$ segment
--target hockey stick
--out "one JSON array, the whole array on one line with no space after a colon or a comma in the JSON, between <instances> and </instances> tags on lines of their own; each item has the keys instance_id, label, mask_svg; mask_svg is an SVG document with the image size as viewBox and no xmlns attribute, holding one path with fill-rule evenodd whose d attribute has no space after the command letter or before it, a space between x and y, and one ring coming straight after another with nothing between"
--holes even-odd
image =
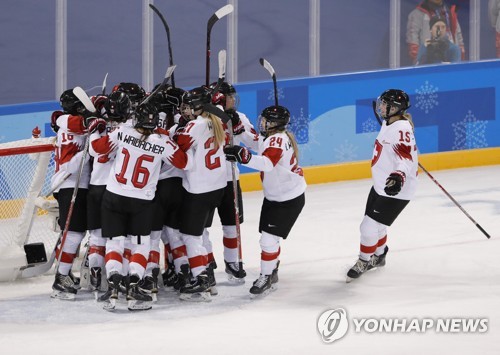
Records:
<instances>
[{"instance_id":1,"label":"hockey stick","mask_svg":"<svg viewBox=\"0 0 500 355\"><path fill-rule=\"evenodd\" d=\"M105 95L106 90L106 86L108 74L107 72L106 74L103 81L102 86L102 95Z\"/></svg>"},{"instance_id":2,"label":"hockey stick","mask_svg":"<svg viewBox=\"0 0 500 355\"><path fill-rule=\"evenodd\" d=\"M240 221L239 200L237 180L236 173L236 162L231 162L231 168L233 188L233 194L235 213L235 219L236 235L238 254L238 267L239 265L238 274L239 278L243 280L243 263L242 258L241 235ZM215 94L222 83L225 79L226 71L225 73L226 65L226 50L221 50L218 55L219 71L219 78L217 88L214 92ZM227 123L229 134L230 146L234 145L234 139L232 121L228 119Z\"/></svg>"},{"instance_id":3,"label":"hockey stick","mask_svg":"<svg viewBox=\"0 0 500 355\"><path fill-rule=\"evenodd\" d=\"M170 31L169 27L165 18L162 14L153 4L149 4L149 6L158 16L162 22L166 32L169 55L169 65L171 66L175 65L173 63L173 56L172 52L170 35ZM175 87L175 82L174 75L173 72L171 78L172 86Z\"/></svg>"},{"instance_id":4,"label":"hockey stick","mask_svg":"<svg viewBox=\"0 0 500 355\"><path fill-rule=\"evenodd\" d=\"M470 215L447 191L427 170L419 161L418 165L424 172L441 190L459 209L464 213L481 232L489 239L491 238L490 236ZM382 120L378 113L376 109L376 101L372 101L372 106L375 116L380 125L382 125Z\"/></svg>"},{"instance_id":5,"label":"hockey stick","mask_svg":"<svg viewBox=\"0 0 500 355\"><path fill-rule=\"evenodd\" d=\"M229 14L233 11L233 7L231 4L227 4L215 12L209 19L207 23L207 27L206 50L206 86L208 87L210 83L210 43L211 31L216 22L223 17Z\"/></svg>"},{"instance_id":6,"label":"hockey stick","mask_svg":"<svg viewBox=\"0 0 500 355\"><path fill-rule=\"evenodd\" d=\"M72 216L80 181L83 171L84 167L89 146L90 139L89 138L90 132L88 132L86 138L81 160L79 170L71 199L67 217L65 222L65 226L63 230L62 235L60 247L60 251L59 255L57 259L56 270L58 269L61 259L65 242L69 229L70 221ZM78 98L89 112L94 112L95 114L96 110L89 97L81 87L75 87L73 90L74 95ZM57 250L57 244L56 247Z\"/></svg>"},{"instance_id":7,"label":"hockey stick","mask_svg":"<svg viewBox=\"0 0 500 355\"><path fill-rule=\"evenodd\" d=\"M274 91L275 105L278 106L278 98L277 81L276 74L274 69L270 63L266 60L264 58L260 58L260 64L268 71L272 78L274 87Z\"/></svg>"},{"instance_id":8,"label":"hockey stick","mask_svg":"<svg viewBox=\"0 0 500 355\"><path fill-rule=\"evenodd\" d=\"M160 85L143 100L139 105L139 106L144 104L146 103L158 92L167 84L174 71L176 67L176 65L168 66L164 79Z\"/></svg>"}]
</instances>

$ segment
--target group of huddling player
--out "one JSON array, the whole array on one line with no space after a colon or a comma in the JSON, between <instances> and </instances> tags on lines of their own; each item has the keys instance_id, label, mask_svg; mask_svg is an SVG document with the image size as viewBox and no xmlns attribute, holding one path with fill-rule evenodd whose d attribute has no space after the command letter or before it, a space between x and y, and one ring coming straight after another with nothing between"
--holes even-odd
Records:
<instances>
[{"instance_id":1,"label":"group of huddling player","mask_svg":"<svg viewBox=\"0 0 500 355\"><path fill-rule=\"evenodd\" d=\"M238 96L233 85L225 83L199 87L188 91L173 86L159 86L148 95L138 84L121 82L107 95L98 95L91 98L97 112L90 112L72 90L65 91L60 98L62 110L52 113L51 124L57 135L55 151L56 168L52 183L59 206L59 226L64 230L76 184L78 188L66 236L56 251L59 263L54 282L52 298L74 299L81 281L70 271L85 233L89 232L88 250L89 287L106 309L114 309L120 294L127 299L129 310L150 309L157 292L159 282L178 291L181 300L208 301L217 293L214 271L217 267L208 230L217 209L222 225L225 272L231 282L243 284L246 276L241 257L241 244L237 223L243 222L242 195L234 163L240 163L261 172L264 195L259 226L261 253L261 273L250 289L251 296L264 295L277 287L280 249L280 239L286 239L304 205L306 184L298 160L297 144L287 128L291 114L284 106L271 106L264 109L259 117L258 134L245 114L237 111ZM164 272L160 271L161 241L165 249ZM216 112L224 112L225 121ZM238 217L234 201L238 201ZM85 152L87 138L90 142Z\"/></svg>"}]
</instances>

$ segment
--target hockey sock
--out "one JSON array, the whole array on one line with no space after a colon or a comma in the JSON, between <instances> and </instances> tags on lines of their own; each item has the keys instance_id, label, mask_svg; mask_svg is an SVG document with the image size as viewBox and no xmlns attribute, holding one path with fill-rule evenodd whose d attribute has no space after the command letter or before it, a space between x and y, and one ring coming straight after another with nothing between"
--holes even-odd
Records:
<instances>
[{"instance_id":1,"label":"hockey sock","mask_svg":"<svg viewBox=\"0 0 500 355\"><path fill-rule=\"evenodd\" d=\"M102 237L102 229L97 229L95 230L89 230L89 251L88 255L89 263L89 268L96 267L103 267L105 262L104 259L105 255L106 243L106 239Z\"/></svg>"},{"instance_id":2,"label":"hockey sock","mask_svg":"<svg viewBox=\"0 0 500 355\"><path fill-rule=\"evenodd\" d=\"M226 226L222 225L223 233L224 257L225 262L238 262L238 244L237 237L236 226Z\"/></svg>"},{"instance_id":3,"label":"hockey sock","mask_svg":"<svg viewBox=\"0 0 500 355\"><path fill-rule=\"evenodd\" d=\"M59 265L58 272L63 275L68 275L71 269L73 261L76 256L77 250L85 234L78 232L68 231L66 237L62 251L62 255L60 255L60 261ZM59 257L60 250L59 248L57 255Z\"/></svg>"},{"instance_id":4,"label":"hockey sock","mask_svg":"<svg viewBox=\"0 0 500 355\"><path fill-rule=\"evenodd\" d=\"M123 275L123 262L125 258L123 257L124 251L124 245L123 243L124 237L120 236L121 237L115 237L111 239L107 240L106 247L106 254L105 258L106 264L105 263L106 272L106 276L108 280L112 273L118 273Z\"/></svg>"},{"instance_id":5,"label":"hockey sock","mask_svg":"<svg viewBox=\"0 0 500 355\"><path fill-rule=\"evenodd\" d=\"M375 252L375 255L379 256L383 254L384 254L386 245L387 237L387 235L384 235L383 237L378 240L377 248Z\"/></svg>"},{"instance_id":6,"label":"hockey sock","mask_svg":"<svg viewBox=\"0 0 500 355\"><path fill-rule=\"evenodd\" d=\"M152 275L152 270L155 268L159 268L160 256L160 242L162 230L158 231L152 231L150 238L150 250L145 275L150 276Z\"/></svg>"},{"instance_id":7,"label":"hockey sock","mask_svg":"<svg viewBox=\"0 0 500 355\"><path fill-rule=\"evenodd\" d=\"M145 270L147 266L150 249L150 236L133 236L131 239L131 250L132 254L129 265L129 271L130 275L138 275L142 279L144 276Z\"/></svg>"},{"instance_id":8,"label":"hockey sock","mask_svg":"<svg viewBox=\"0 0 500 355\"><path fill-rule=\"evenodd\" d=\"M378 246L379 234L378 230L380 224L371 218L369 216L365 215L362 222L360 226L360 251L359 258L367 262L375 252Z\"/></svg>"},{"instance_id":9,"label":"hockey sock","mask_svg":"<svg viewBox=\"0 0 500 355\"><path fill-rule=\"evenodd\" d=\"M182 234L182 238L186 247L187 254L192 274L195 277L204 271L208 262L207 251L203 245L202 236L195 236L186 234Z\"/></svg>"},{"instance_id":10,"label":"hockey sock","mask_svg":"<svg viewBox=\"0 0 500 355\"><path fill-rule=\"evenodd\" d=\"M182 235L178 229L174 229L169 227L165 227L167 230L168 238L170 246L172 252L171 252L176 273L178 273L181 271L180 267L184 264L189 264L186 247L183 242Z\"/></svg>"},{"instance_id":11,"label":"hockey sock","mask_svg":"<svg viewBox=\"0 0 500 355\"><path fill-rule=\"evenodd\" d=\"M263 231L260 239L261 253L261 275L271 275L273 270L275 269L277 265L280 252L280 237L276 236Z\"/></svg>"}]
</instances>

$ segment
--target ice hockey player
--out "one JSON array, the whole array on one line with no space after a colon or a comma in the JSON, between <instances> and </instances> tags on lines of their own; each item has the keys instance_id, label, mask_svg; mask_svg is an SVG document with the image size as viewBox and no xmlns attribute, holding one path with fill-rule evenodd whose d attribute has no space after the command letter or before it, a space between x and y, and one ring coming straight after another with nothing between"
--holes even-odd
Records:
<instances>
[{"instance_id":1,"label":"ice hockey player","mask_svg":"<svg viewBox=\"0 0 500 355\"><path fill-rule=\"evenodd\" d=\"M298 146L291 132L286 129L290 119L290 111L284 106L271 106L264 109L259 118L259 130L261 137L259 144L258 155L252 155L248 148L239 146L226 146L224 150L227 160L238 162L256 170L262 171L262 181L264 196L259 225L261 253L261 270L259 278L255 281L250 289L251 297L264 295L277 288L280 247L280 239L286 239L304 206L306 185L302 170L298 164Z\"/></svg>"},{"instance_id":2,"label":"ice hockey player","mask_svg":"<svg viewBox=\"0 0 500 355\"><path fill-rule=\"evenodd\" d=\"M52 287L53 291L51 297L62 299L74 299L79 287L79 279L73 276L71 272L72 265L78 249L87 228L86 223L86 204L88 187L90 176L90 170L88 162L88 155L83 153L88 131L96 129L95 123L99 121L88 111L80 100L74 94L72 88L63 92L59 99L63 111L56 111L52 114L51 121L52 128L57 134L55 149L55 171L51 182L53 188L58 187L53 194L59 205L59 226L63 232L69 212L73 193L80 173L80 163L85 159L79 182L78 189L65 241L60 241L63 246L62 251L59 244L57 251L57 257L60 262L55 276L55 280Z\"/></svg>"},{"instance_id":3,"label":"ice hockey player","mask_svg":"<svg viewBox=\"0 0 500 355\"><path fill-rule=\"evenodd\" d=\"M102 211L102 236L108 239L106 245L106 270L109 286L112 290L110 301L104 308L113 310L118 299L119 285L122 278L124 239L130 239L132 252L129 268L130 277L126 277L128 310L145 310L151 308L152 297L141 291L138 284L144 275L150 251L150 235L153 219L153 201L162 160L182 169L188 168L191 160L167 135L155 133L158 123L158 112L154 105L142 104L135 111L137 122L134 127L122 125L108 135L93 142L93 149L100 154L116 154L103 198Z\"/></svg>"},{"instance_id":4,"label":"ice hockey player","mask_svg":"<svg viewBox=\"0 0 500 355\"><path fill-rule=\"evenodd\" d=\"M239 270L239 257L236 222L233 180L231 163L226 161L227 167L227 183L221 203L218 207L218 213L222 224L224 252L225 272L227 273L229 281L236 284L245 282L246 271L243 269ZM258 150L258 136L252 124L244 113L237 111L239 100L235 87L227 82L223 82L219 87L217 92L212 96L212 104L221 106L231 119L234 141L235 146L242 143L254 150ZM235 165L235 171L238 196L239 212L239 224L243 223L244 219L242 195L239 180L239 171L237 165ZM209 262L212 268L215 268L216 263L213 257L209 251ZM213 89L217 87L217 83L213 83L209 86ZM227 135L229 136L228 126L224 125Z\"/></svg>"},{"instance_id":5,"label":"ice hockey player","mask_svg":"<svg viewBox=\"0 0 500 355\"><path fill-rule=\"evenodd\" d=\"M206 229L211 226L215 209L220 203L227 183L226 166L224 159L223 147L225 140L225 133L220 118L204 110L205 105L211 104L211 91L205 87L198 87L190 91L183 99L182 111L188 111L182 115L190 119L182 129L178 131L177 141L182 150L194 153L194 167L186 171L182 184L185 190L182 205L180 229L187 253L191 271L194 281L180 288L180 299L195 301L210 301L210 292L215 293L211 286L215 283L214 276L210 277L207 271L208 257L203 238L208 237Z\"/></svg>"},{"instance_id":6,"label":"ice hockey player","mask_svg":"<svg viewBox=\"0 0 500 355\"><path fill-rule=\"evenodd\" d=\"M381 129L375 141L374 151L371 166L373 184L366 203L365 214L360 227L360 247L359 258L347 274L347 282L357 279L366 271L375 268L384 266L386 262L386 256L389 249L387 245L387 228L391 225L413 197L417 186L418 157L413 124L411 116L407 111L410 106L409 96L403 91L398 89L390 89L383 92L378 98L376 104L376 116L383 119Z\"/></svg>"}]
</instances>

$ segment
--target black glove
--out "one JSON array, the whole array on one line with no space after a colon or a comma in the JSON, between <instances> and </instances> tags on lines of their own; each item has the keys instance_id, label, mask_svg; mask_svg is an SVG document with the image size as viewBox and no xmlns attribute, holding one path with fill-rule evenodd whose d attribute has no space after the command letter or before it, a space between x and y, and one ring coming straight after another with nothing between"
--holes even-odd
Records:
<instances>
[{"instance_id":1,"label":"black glove","mask_svg":"<svg viewBox=\"0 0 500 355\"><path fill-rule=\"evenodd\" d=\"M239 116L239 115L234 108L232 108L225 111L225 113L230 117L233 129L233 133L234 135L238 135L244 132L244 127Z\"/></svg>"},{"instance_id":2,"label":"black glove","mask_svg":"<svg viewBox=\"0 0 500 355\"><path fill-rule=\"evenodd\" d=\"M386 185L384 189L385 193L390 196L394 196L398 194L401 190L401 189L404 184L406 177L404 172L398 171L394 171L396 172L392 172L386 180Z\"/></svg>"},{"instance_id":3,"label":"black glove","mask_svg":"<svg viewBox=\"0 0 500 355\"><path fill-rule=\"evenodd\" d=\"M226 156L226 159L231 162L237 162L243 164L247 164L251 159L252 155L248 149L244 147L227 145L223 149L224 152Z\"/></svg>"},{"instance_id":4,"label":"black glove","mask_svg":"<svg viewBox=\"0 0 500 355\"><path fill-rule=\"evenodd\" d=\"M94 118L89 118L87 122L87 128L88 132L93 133L98 130L100 134L101 133L106 129L106 122L104 119L100 118L92 117Z\"/></svg>"}]
</instances>

